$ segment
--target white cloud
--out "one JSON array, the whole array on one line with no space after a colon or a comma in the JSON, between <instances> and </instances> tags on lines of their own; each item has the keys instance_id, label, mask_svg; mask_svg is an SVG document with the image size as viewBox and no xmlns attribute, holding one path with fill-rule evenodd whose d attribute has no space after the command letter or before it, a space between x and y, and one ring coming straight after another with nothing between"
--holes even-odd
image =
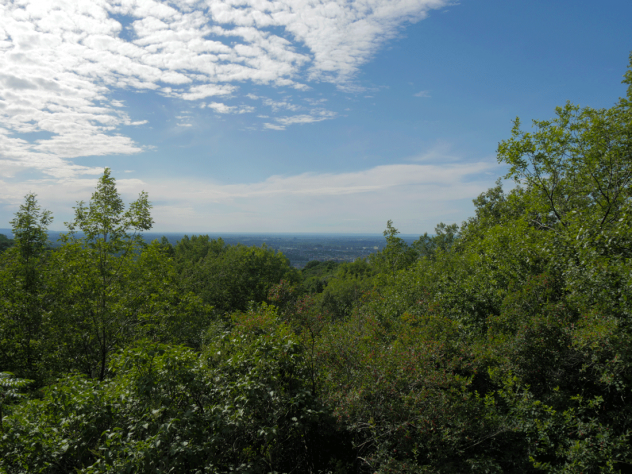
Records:
<instances>
[{"instance_id":1,"label":"white cloud","mask_svg":"<svg viewBox=\"0 0 632 474\"><path fill-rule=\"evenodd\" d=\"M305 91L310 88L306 81L330 81L343 90L359 90L352 80L359 67L371 58L383 43L397 34L402 25L423 19L430 10L446 6L450 0L340 0L328 2L297 0L192 0L180 2L149 0L96 0L84 1L48 0L17 0L0 3L0 86L1 159L13 169L36 168L52 176L95 172L92 168L74 165L68 160L80 156L138 153L144 147L119 134L120 126L143 125L144 120L132 121L123 102L110 98L119 89L149 91L189 102L212 97L232 98L244 82ZM315 122L333 117L311 113L277 119L276 129L290 124ZM209 106L217 112L245 113L251 110L244 107L222 104ZM50 137L28 140L14 135L45 131ZM298 110L289 100L269 105L278 110Z\"/></svg>"},{"instance_id":2,"label":"white cloud","mask_svg":"<svg viewBox=\"0 0 632 474\"><path fill-rule=\"evenodd\" d=\"M293 124L299 124L312 123L325 120L329 117L316 116L312 115L307 115L303 114L303 115L288 116L284 117L280 117L276 119L279 123L285 126Z\"/></svg>"},{"instance_id":3,"label":"white cloud","mask_svg":"<svg viewBox=\"0 0 632 474\"><path fill-rule=\"evenodd\" d=\"M169 91L169 94L187 100L197 100L212 96L230 95L232 93L236 90L235 86L228 85L208 84L193 86L186 93Z\"/></svg>"},{"instance_id":4,"label":"white cloud","mask_svg":"<svg viewBox=\"0 0 632 474\"><path fill-rule=\"evenodd\" d=\"M272 176L261 182L245 184L231 184L196 182L147 183L144 188L152 195L170 203L168 208L156 208L156 227L166 231L187 229L203 232L212 230L196 226L200 222L213 222L213 231L258 231L285 232L330 230L336 232L382 232L388 219L393 219L401 232L416 233L430 232L439 221L460 222L472 214L472 199L492 185L498 170L495 161L441 165L429 164L400 164L381 166L351 173L307 173L291 176Z\"/></svg>"},{"instance_id":5,"label":"white cloud","mask_svg":"<svg viewBox=\"0 0 632 474\"><path fill-rule=\"evenodd\" d=\"M247 106L243 105L238 107L239 106L229 106L223 103L214 102L202 105L202 109L206 107L214 110L215 112L223 114L241 114L250 113L254 112L255 108L251 106Z\"/></svg>"},{"instance_id":6,"label":"white cloud","mask_svg":"<svg viewBox=\"0 0 632 474\"><path fill-rule=\"evenodd\" d=\"M431 98L430 91L424 90L414 94L415 97L426 98Z\"/></svg>"},{"instance_id":7,"label":"white cloud","mask_svg":"<svg viewBox=\"0 0 632 474\"><path fill-rule=\"evenodd\" d=\"M151 200L157 203L153 210L157 231L205 232L218 231L304 232L330 230L334 232L381 232L387 220L392 219L401 231L407 233L430 232L439 221L460 222L472 214L471 200L492 185L500 167L491 159L486 162L438 164L415 163L386 165L348 173L308 173L286 176L272 176L260 182L228 184L196 179L175 179L155 180L121 179L117 181L118 188L128 200L134 199L141 190L147 191ZM58 180L52 179L21 182L0 178L0 201L16 209L20 200L14 198L34 189L42 206L53 211L58 222L68 221L74 200L88 199L96 183L96 179L62 178L64 193L59 192ZM204 222L212 222L213 229L204 227Z\"/></svg>"},{"instance_id":8,"label":"white cloud","mask_svg":"<svg viewBox=\"0 0 632 474\"><path fill-rule=\"evenodd\" d=\"M293 176L273 176L262 182L253 184L247 184L208 186L202 194L211 200L217 202L227 201L239 198L260 198L266 196L338 196L372 192L403 186L430 186L434 188L449 188L450 192L442 197L449 199L457 199L469 196L469 191L463 182L466 177L479 174L494 167L487 162L453 164L444 166L436 165L400 164L379 166L363 171L337 174L333 173L318 174L314 173L305 173ZM457 186L461 191L454 192Z\"/></svg>"},{"instance_id":9,"label":"white cloud","mask_svg":"<svg viewBox=\"0 0 632 474\"><path fill-rule=\"evenodd\" d=\"M374 0L339 2L314 2L302 0L268 1L262 0L207 0L213 19L219 23L235 25L247 30L275 26L284 28L294 39L307 47L311 51L310 78L343 82L353 76L360 65L367 61L384 41L395 36L400 25L405 22L414 22L425 18L429 11L446 6L450 2L443 0L396 0L392 1Z\"/></svg>"},{"instance_id":10,"label":"white cloud","mask_svg":"<svg viewBox=\"0 0 632 474\"><path fill-rule=\"evenodd\" d=\"M315 99L313 98L305 98L304 100L309 104L313 106L317 106L322 105L329 100L326 98Z\"/></svg>"},{"instance_id":11,"label":"white cloud","mask_svg":"<svg viewBox=\"0 0 632 474\"><path fill-rule=\"evenodd\" d=\"M320 109L315 109L309 114L304 114L289 116L275 117L276 124L270 123L264 123L264 129L280 130L284 130L287 126L295 124L306 124L319 122L335 118L337 114L331 111ZM266 116L260 116L260 118L269 118Z\"/></svg>"},{"instance_id":12,"label":"white cloud","mask_svg":"<svg viewBox=\"0 0 632 474\"><path fill-rule=\"evenodd\" d=\"M277 111L283 109L293 111L298 111L301 107L295 104L293 104L287 101L275 101L271 99L265 98L263 100L263 104L272 108L273 111Z\"/></svg>"},{"instance_id":13,"label":"white cloud","mask_svg":"<svg viewBox=\"0 0 632 474\"><path fill-rule=\"evenodd\" d=\"M228 105L221 103L214 102L207 104L207 107L213 109L215 112L224 114L231 113L236 109L235 107L227 106Z\"/></svg>"},{"instance_id":14,"label":"white cloud","mask_svg":"<svg viewBox=\"0 0 632 474\"><path fill-rule=\"evenodd\" d=\"M443 141L438 141L429 149L423 153L409 158L409 161L439 164L454 163L461 161L464 157L453 151L452 145Z\"/></svg>"},{"instance_id":15,"label":"white cloud","mask_svg":"<svg viewBox=\"0 0 632 474\"><path fill-rule=\"evenodd\" d=\"M306 114L290 116L280 117L276 118L276 121L281 125L285 126L293 124L302 124L319 122L324 120L333 119L336 115L336 113L331 111L319 109L320 110L315 110L309 115Z\"/></svg>"},{"instance_id":16,"label":"white cloud","mask_svg":"<svg viewBox=\"0 0 632 474\"><path fill-rule=\"evenodd\" d=\"M265 129L276 130L285 130L286 127L283 125L274 124L270 123L265 123L263 124Z\"/></svg>"}]
</instances>

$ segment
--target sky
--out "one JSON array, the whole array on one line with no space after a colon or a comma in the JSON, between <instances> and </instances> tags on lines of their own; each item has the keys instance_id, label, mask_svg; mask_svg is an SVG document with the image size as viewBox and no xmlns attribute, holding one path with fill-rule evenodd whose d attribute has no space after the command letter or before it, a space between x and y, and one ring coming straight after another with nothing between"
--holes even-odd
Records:
<instances>
[{"instance_id":1,"label":"sky","mask_svg":"<svg viewBox=\"0 0 632 474\"><path fill-rule=\"evenodd\" d=\"M390 218L403 234L432 233L437 222L459 223L474 213L472 200L507 172L495 154L499 142L508 138L516 116L528 127L531 120L552 118L556 107L568 101L584 106L611 107L626 91L621 81L632 51L631 0L586 1L582 0L333 0L182 0L175 2L152 0L0 0L0 228L6 228L27 193L36 192L40 205L54 214L53 230L63 230L78 200L88 201L105 166L110 168L127 203L146 190L153 205L154 232L267 232L380 233Z\"/></svg>"}]
</instances>

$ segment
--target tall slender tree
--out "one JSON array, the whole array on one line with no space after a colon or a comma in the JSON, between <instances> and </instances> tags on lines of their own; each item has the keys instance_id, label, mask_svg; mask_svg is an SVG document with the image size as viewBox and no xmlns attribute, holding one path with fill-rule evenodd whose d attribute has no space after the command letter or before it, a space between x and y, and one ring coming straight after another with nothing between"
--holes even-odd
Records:
<instances>
[{"instance_id":1,"label":"tall slender tree","mask_svg":"<svg viewBox=\"0 0 632 474\"><path fill-rule=\"evenodd\" d=\"M53 219L51 211L42 210L37 201L35 193L28 193L11 223L15 246L3 253L0 274L0 331L3 335L0 339L0 365L3 370L10 370L22 377L37 378L38 364L41 359L41 332L42 318L50 302L43 288L47 265L45 264L46 250L49 246L47 228Z\"/></svg>"},{"instance_id":2,"label":"tall slender tree","mask_svg":"<svg viewBox=\"0 0 632 474\"><path fill-rule=\"evenodd\" d=\"M62 236L64 245L56 255L58 259L58 282L66 298L58 313L57 331L64 328L58 337L67 341L61 345L63 351L70 350L71 354L60 355L89 376L103 380L106 375L109 357L113 351L132 338L138 322L137 312L139 296L134 290L135 284L131 279L134 261L144 244L140 233L151 228L153 223L150 213L151 205L145 192L140 193L138 199L130 204L127 211L109 169L105 168L89 203L77 202L74 221L65 223L71 232Z\"/></svg>"}]
</instances>

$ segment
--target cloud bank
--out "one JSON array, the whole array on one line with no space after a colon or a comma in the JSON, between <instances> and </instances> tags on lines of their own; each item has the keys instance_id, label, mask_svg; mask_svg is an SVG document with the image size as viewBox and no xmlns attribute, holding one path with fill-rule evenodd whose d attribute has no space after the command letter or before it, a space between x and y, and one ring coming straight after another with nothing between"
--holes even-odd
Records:
<instances>
[{"instance_id":1,"label":"cloud bank","mask_svg":"<svg viewBox=\"0 0 632 474\"><path fill-rule=\"evenodd\" d=\"M288 176L272 176L260 182L235 184L213 183L197 180L172 180L144 182L137 179L118 179L118 189L131 201L142 190L147 191L154 206L153 214L157 231L222 232L321 232L329 230L337 232L380 232L388 219L393 219L399 229L406 233L430 232L440 220L459 222L472 214L471 198L491 187L498 173L498 165L491 161L464 164L403 164L385 165L350 173L306 173ZM55 180L43 180L17 184L5 183L7 195L21 196L34 187L38 189L40 204L60 214L58 222L69 220L73 200L88 199L96 183L96 179L84 179L65 180L64 186L68 194L67 202L60 202Z\"/></svg>"}]
</instances>

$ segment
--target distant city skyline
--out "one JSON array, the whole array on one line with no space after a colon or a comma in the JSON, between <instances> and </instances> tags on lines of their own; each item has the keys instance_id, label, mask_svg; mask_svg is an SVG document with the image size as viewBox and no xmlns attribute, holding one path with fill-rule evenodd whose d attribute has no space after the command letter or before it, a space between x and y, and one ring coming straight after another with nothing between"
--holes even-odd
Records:
<instances>
[{"instance_id":1,"label":"distant city skyline","mask_svg":"<svg viewBox=\"0 0 632 474\"><path fill-rule=\"evenodd\" d=\"M404 235L431 233L438 222L459 223L474 213L471 200L491 186L506 170L495 159L496 144L509 137L513 119L519 116L527 129L532 119L548 119L567 101L597 108L610 106L626 91L621 82L632 46L632 2L624 0L606 2L533 0L529 2L422 0L315 1L191 0L176 3L156 0L0 1L0 228L6 228L27 192L37 192L41 206L54 212L53 230L63 230L77 200L88 201L103 168L109 166L127 203L144 189L154 205L155 232L223 233L341 233L380 234L389 218Z\"/></svg>"}]
</instances>

